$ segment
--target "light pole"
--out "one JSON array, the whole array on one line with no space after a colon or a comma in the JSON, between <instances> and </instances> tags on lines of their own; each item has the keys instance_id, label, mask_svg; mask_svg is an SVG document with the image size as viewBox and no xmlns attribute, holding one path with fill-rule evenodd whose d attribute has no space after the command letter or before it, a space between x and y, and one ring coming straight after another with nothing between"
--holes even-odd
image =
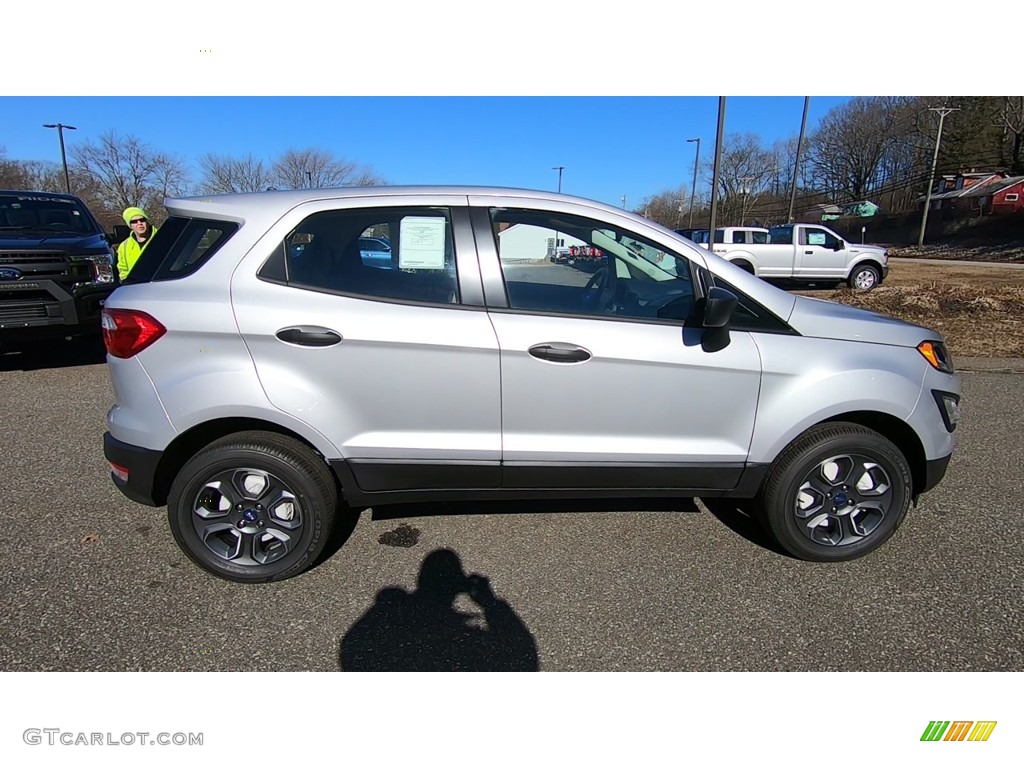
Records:
<instances>
[{"instance_id":1,"label":"light pole","mask_svg":"<svg viewBox=\"0 0 1024 768\"><path fill-rule=\"evenodd\" d=\"M937 112L940 117L938 130L926 195L925 203L922 217L918 242L918 247L923 246L926 226L930 204L934 179L943 128L943 124L945 116L959 109L944 107L939 108L929 108L929 111Z\"/></svg>"},{"instance_id":2,"label":"light pole","mask_svg":"<svg viewBox=\"0 0 1024 768\"><path fill-rule=\"evenodd\" d=\"M726 97L719 97L718 123L711 195L711 207L709 229L708 251L713 251L713 247L715 235L717 207L717 191L724 133L726 102Z\"/></svg>"},{"instance_id":3,"label":"light pole","mask_svg":"<svg viewBox=\"0 0 1024 768\"><path fill-rule=\"evenodd\" d=\"M558 170L558 186L557 190L560 194L562 190L562 174L565 167L563 166L552 167L552 170Z\"/></svg>"},{"instance_id":4,"label":"light pole","mask_svg":"<svg viewBox=\"0 0 1024 768\"><path fill-rule=\"evenodd\" d=\"M794 166L787 223L793 223L793 214L795 203L795 199L800 162L800 158L805 131L809 107L810 97L805 97L803 113Z\"/></svg>"},{"instance_id":5,"label":"light pole","mask_svg":"<svg viewBox=\"0 0 1024 768\"><path fill-rule=\"evenodd\" d=\"M699 162L700 148L701 138L695 138L687 139L687 143L692 143L696 142L696 152L694 164L693 180L692 184L690 202L689 208L688 227L692 229L693 219L693 207Z\"/></svg>"},{"instance_id":6,"label":"light pole","mask_svg":"<svg viewBox=\"0 0 1024 768\"><path fill-rule=\"evenodd\" d=\"M311 171L307 170L308 171L305 171L307 177L308 187L308 188L312 189L312 182L311 175L312 177Z\"/></svg>"},{"instance_id":7,"label":"light pole","mask_svg":"<svg viewBox=\"0 0 1024 768\"><path fill-rule=\"evenodd\" d=\"M70 185L63 133L64 129L71 130L76 130L76 127L58 123L56 124L44 124L43 127L48 128L56 128L58 131L60 143L62 162L66 186L66 192L70 195Z\"/></svg>"},{"instance_id":8,"label":"light pole","mask_svg":"<svg viewBox=\"0 0 1024 768\"><path fill-rule=\"evenodd\" d=\"M623 195L621 199L623 209L625 210L626 209L627 197L626 195Z\"/></svg>"},{"instance_id":9,"label":"light pole","mask_svg":"<svg viewBox=\"0 0 1024 768\"><path fill-rule=\"evenodd\" d=\"M558 186L557 190L559 194L561 193L562 183L562 173L564 169L564 166L557 166L551 168L558 171ZM558 251L559 233L556 229L555 233L554 250L552 254L552 258L557 255Z\"/></svg>"}]
</instances>

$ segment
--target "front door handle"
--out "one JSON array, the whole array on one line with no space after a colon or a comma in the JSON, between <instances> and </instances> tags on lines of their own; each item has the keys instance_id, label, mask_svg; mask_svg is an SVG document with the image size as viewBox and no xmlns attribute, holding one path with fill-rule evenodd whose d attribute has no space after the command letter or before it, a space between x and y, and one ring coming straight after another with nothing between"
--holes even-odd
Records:
<instances>
[{"instance_id":1,"label":"front door handle","mask_svg":"<svg viewBox=\"0 0 1024 768\"><path fill-rule=\"evenodd\" d=\"M805 255L813 255L815 251L809 250L804 251Z\"/></svg>"},{"instance_id":2,"label":"front door handle","mask_svg":"<svg viewBox=\"0 0 1024 768\"><path fill-rule=\"evenodd\" d=\"M533 346L528 350L530 355L536 358L557 363L576 363L588 360L593 356L588 350L574 345L561 343L545 343Z\"/></svg>"},{"instance_id":3,"label":"front door handle","mask_svg":"<svg viewBox=\"0 0 1024 768\"><path fill-rule=\"evenodd\" d=\"M316 326L295 326L279 330L275 335L279 340L293 344L312 347L323 347L335 345L342 341L341 335L332 330Z\"/></svg>"}]
</instances>

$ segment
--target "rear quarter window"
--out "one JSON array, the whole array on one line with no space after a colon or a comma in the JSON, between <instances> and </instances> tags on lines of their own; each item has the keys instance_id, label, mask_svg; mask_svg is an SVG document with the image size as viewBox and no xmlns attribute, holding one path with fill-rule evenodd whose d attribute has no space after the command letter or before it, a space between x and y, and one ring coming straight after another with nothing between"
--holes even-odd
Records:
<instances>
[{"instance_id":1,"label":"rear quarter window","mask_svg":"<svg viewBox=\"0 0 1024 768\"><path fill-rule=\"evenodd\" d=\"M238 229L238 223L207 219L195 219L183 217L171 217L158 230L125 280L126 284L181 278L194 273L220 249Z\"/></svg>"}]
</instances>

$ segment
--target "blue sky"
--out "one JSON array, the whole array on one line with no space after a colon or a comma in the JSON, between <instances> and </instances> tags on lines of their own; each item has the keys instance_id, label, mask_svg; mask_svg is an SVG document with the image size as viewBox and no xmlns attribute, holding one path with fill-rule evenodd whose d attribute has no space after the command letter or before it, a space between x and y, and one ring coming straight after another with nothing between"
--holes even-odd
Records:
<instances>
[{"instance_id":1,"label":"blue sky","mask_svg":"<svg viewBox=\"0 0 1024 768\"><path fill-rule=\"evenodd\" d=\"M700 5L643 0L607 7L543 0L519 0L512 5L452 1L386 0L327 9L320 0L296 0L266 9L196 0L178 0L171 11L132 8L110 0L64 4L46 20L45 36L13 33L3 40L9 60L34 62L0 77L0 142L9 158L60 161L57 133L41 124L59 122L79 127L66 135L70 147L115 128L192 162L206 152L271 159L286 148L318 147L371 168L392 184L459 183L555 189L558 165L565 166L562 191L618 205L690 184L694 149L685 139L700 136L702 160L713 156L718 94L728 94L726 133L758 133L766 144L798 134L804 94L812 94L809 128L842 99L829 93L868 95L1016 92L1019 72L1012 66L973 67L935 67L937 40L976 33L982 17L950 18L886 0L860 0L856 8L825 7L815 0L779 0L767 9L727 0ZM38 7L10 2L3 19L10 29L34 29L39 23ZM1019 16L1019 0L990 0L989 17ZM915 30L893 45L892 30Z\"/></svg>"},{"instance_id":2,"label":"blue sky","mask_svg":"<svg viewBox=\"0 0 1024 768\"><path fill-rule=\"evenodd\" d=\"M60 122L78 128L64 133L69 150L110 130L133 135L190 163L206 153L272 158L288 148L322 147L345 159L368 166L392 184L473 184L555 189L559 178L554 166L563 165L562 191L618 205L625 194L628 205L639 204L641 198L691 183L695 146L685 139L701 137L701 163L713 156L719 102L716 97L162 97L0 97L0 143L9 159L60 161L58 133L42 124ZM799 134L803 97L729 97L726 110L726 133L757 133L767 144ZM828 110L844 102L846 97L812 97L807 130L811 130Z\"/></svg>"}]
</instances>

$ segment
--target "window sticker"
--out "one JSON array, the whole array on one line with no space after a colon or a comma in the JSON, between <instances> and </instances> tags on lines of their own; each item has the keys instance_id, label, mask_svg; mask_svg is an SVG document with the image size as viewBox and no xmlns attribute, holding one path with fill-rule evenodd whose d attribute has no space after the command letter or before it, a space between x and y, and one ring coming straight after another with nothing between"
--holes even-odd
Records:
<instances>
[{"instance_id":1,"label":"window sticker","mask_svg":"<svg viewBox=\"0 0 1024 768\"><path fill-rule=\"evenodd\" d=\"M424 217L408 216L401 220L399 265L400 269L444 269L446 219L441 217Z\"/></svg>"},{"instance_id":2,"label":"window sticker","mask_svg":"<svg viewBox=\"0 0 1024 768\"><path fill-rule=\"evenodd\" d=\"M808 245L817 246L824 246L826 241L826 236L824 233L812 232L808 232L807 235L808 241Z\"/></svg>"}]
</instances>

